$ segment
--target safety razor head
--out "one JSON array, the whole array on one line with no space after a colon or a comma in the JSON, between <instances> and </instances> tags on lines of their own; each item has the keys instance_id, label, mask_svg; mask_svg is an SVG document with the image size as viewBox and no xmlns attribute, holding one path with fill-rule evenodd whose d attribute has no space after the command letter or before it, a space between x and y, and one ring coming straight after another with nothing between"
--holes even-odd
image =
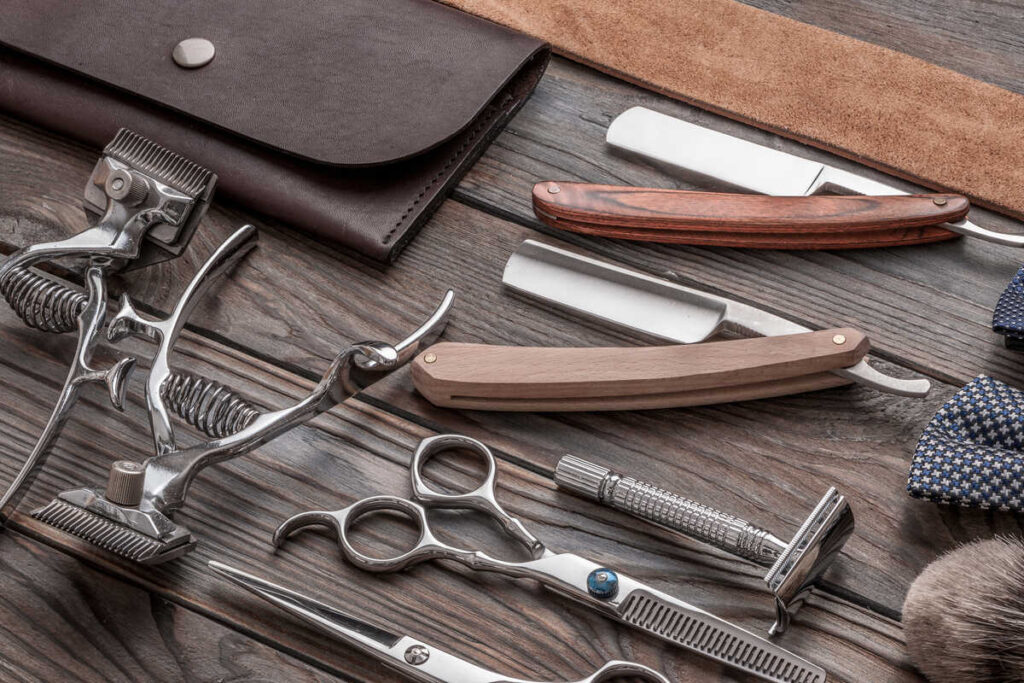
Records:
<instances>
[{"instance_id":1,"label":"safety razor head","mask_svg":"<svg viewBox=\"0 0 1024 683\"><path fill-rule=\"evenodd\" d=\"M109 488L106 494L87 488L62 492L49 504L32 512L32 517L126 559L145 565L157 564L180 557L194 548L196 542L188 529L177 524L155 509L142 510L137 507L113 502L110 498L117 498Z\"/></svg>"},{"instance_id":2,"label":"safety razor head","mask_svg":"<svg viewBox=\"0 0 1024 683\"><path fill-rule=\"evenodd\" d=\"M144 212L155 219L145 236L138 258L125 265L129 268L137 268L173 258L181 254L187 246L207 208L218 177L206 168L132 131L122 128L106 147L86 186L84 206L87 212L99 216L101 221L124 222Z\"/></svg>"},{"instance_id":3,"label":"safety razor head","mask_svg":"<svg viewBox=\"0 0 1024 683\"><path fill-rule=\"evenodd\" d=\"M783 632L794 614L799 610L814 584L835 559L854 530L854 515L846 499L833 487L827 491L766 575L765 580L775 598L777 614L775 623L769 631L772 635Z\"/></svg>"}]
</instances>

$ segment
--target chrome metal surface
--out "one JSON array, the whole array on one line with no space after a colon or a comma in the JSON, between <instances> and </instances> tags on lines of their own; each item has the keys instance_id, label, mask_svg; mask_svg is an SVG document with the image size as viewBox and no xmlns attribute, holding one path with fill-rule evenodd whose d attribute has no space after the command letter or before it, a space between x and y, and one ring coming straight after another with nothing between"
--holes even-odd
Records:
<instances>
[{"instance_id":1,"label":"chrome metal surface","mask_svg":"<svg viewBox=\"0 0 1024 683\"><path fill-rule=\"evenodd\" d=\"M179 42L172 50L172 60L180 67L188 69L200 68L208 64L215 58L215 46L211 41L201 38L189 38Z\"/></svg>"},{"instance_id":2,"label":"chrome metal surface","mask_svg":"<svg viewBox=\"0 0 1024 683\"><path fill-rule=\"evenodd\" d=\"M605 141L615 149L639 157L706 184L747 192L779 196L803 196L824 192L837 194L902 195L906 192L886 183L744 140L641 107L632 107L615 118L607 130ZM1012 247L1024 247L1024 234L1001 233L983 228L964 219L959 221L944 223L940 226L957 233Z\"/></svg>"},{"instance_id":3,"label":"chrome metal surface","mask_svg":"<svg viewBox=\"0 0 1024 683\"><path fill-rule=\"evenodd\" d=\"M0 498L0 522L5 523L44 464L55 442L67 421L83 385L90 383L101 383L106 385L111 403L118 409L122 409L128 378L135 365L135 357L122 358L106 369L97 369L92 366L92 358L104 323L106 312L106 288L104 267L92 266L86 271L86 281L89 292L87 303L77 317L79 334L77 347L59 397L44 428L35 445L7 490Z\"/></svg>"},{"instance_id":4,"label":"chrome metal surface","mask_svg":"<svg viewBox=\"0 0 1024 683\"><path fill-rule=\"evenodd\" d=\"M157 347L145 387L155 455L144 462L143 492L137 507L119 504L117 499L88 488L64 493L53 503L32 513L35 517L138 562L153 564L176 558L196 545L189 532L170 520L171 513L184 505L192 481L203 468L244 454L334 406L409 360L424 341L441 333L455 297L450 290L439 307L413 335L394 346L381 342L360 342L342 349L311 394L286 409L261 412L237 393L209 380L171 370L170 355L189 315L209 288L255 246L257 234L253 226L242 226L214 251L193 277L170 314L162 320L144 316L123 296L120 309L111 321L106 335L114 343L130 335L155 343ZM184 448L178 444L170 417L173 411L212 438Z\"/></svg>"},{"instance_id":5,"label":"chrome metal surface","mask_svg":"<svg viewBox=\"0 0 1024 683\"><path fill-rule=\"evenodd\" d=\"M332 606L219 562L211 561L208 566L229 580L308 623L403 673L413 680L435 683L529 683L521 679L505 677L464 660L437 648L407 636L396 635ZM630 662L612 661L578 683L596 683L627 675L638 676L645 680L660 683L668 683L668 679L650 668Z\"/></svg>"},{"instance_id":6,"label":"chrome metal surface","mask_svg":"<svg viewBox=\"0 0 1024 683\"><path fill-rule=\"evenodd\" d=\"M410 465L412 497L376 496L360 500L340 510L302 512L280 524L272 539L278 547L289 537L310 526L323 526L335 530L342 552L349 561L361 569L374 572L394 572L428 560L451 560L476 570L491 571L516 578L532 578L555 591L607 615L686 648L771 681L814 683L825 681L824 670L775 645L698 608L667 595L614 570L573 554L552 552L498 505L495 496L496 461L490 450L480 441L459 435L440 435L423 440ZM427 508L472 508L494 517L511 537L528 549L530 559L523 561L504 561L477 550L452 546L439 540L427 518ZM363 515L375 511L394 511L416 522L420 534L413 548L390 557L371 557L357 550L349 540L350 527ZM446 494L427 486L420 473L426 459L448 448L469 449L487 463L487 474L480 487L463 494ZM588 579L603 574L603 583L613 574L617 590L594 590Z\"/></svg>"},{"instance_id":7,"label":"chrome metal surface","mask_svg":"<svg viewBox=\"0 0 1024 683\"><path fill-rule=\"evenodd\" d=\"M92 368L92 356L105 323L107 301L106 278L109 272L156 262L176 255L184 248L205 211L217 177L211 172L128 130L122 129L105 149L85 187L85 209L100 216L96 225L64 240L32 245L17 251L0 266L0 292L26 325L48 332L60 333L78 329L78 344L64 386L42 434L9 488L0 498L0 524L5 521L40 468L65 423L83 385L92 382L105 383L112 403L121 409L127 380L136 359L122 358L104 371ZM29 269L38 263L60 259L82 268L87 289L85 293Z\"/></svg>"},{"instance_id":8,"label":"chrome metal surface","mask_svg":"<svg viewBox=\"0 0 1024 683\"><path fill-rule=\"evenodd\" d=\"M566 455L559 460L554 477L558 486L576 494L710 544L720 549L771 568L764 579L775 599L777 620L768 632L773 635L784 632L792 616L799 610L815 582L837 556L854 529L854 516L846 500L834 487L829 489L790 541L784 542L769 532L746 521L635 478L622 475L573 455Z\"/></svg>"},{"instance_id":9,"label":"chrome metal surface","mask_svg":"<svg viewBox=\"0 0 1024 683\"><path fill-rule=\"evenodd\" d=\"M503 273L503 283L513 291L562 308L581 316L680 344L698 343L720 333L729 333L741 336L774 336L811 332L809 328L748 305L531 240L525 240L509 259ZM885 375L863 360L852 366L831 371L839 376L883 392L912 397L926 396L930 388L930 381L923 379L906 380Z\"/></svg>"}]
</instances>

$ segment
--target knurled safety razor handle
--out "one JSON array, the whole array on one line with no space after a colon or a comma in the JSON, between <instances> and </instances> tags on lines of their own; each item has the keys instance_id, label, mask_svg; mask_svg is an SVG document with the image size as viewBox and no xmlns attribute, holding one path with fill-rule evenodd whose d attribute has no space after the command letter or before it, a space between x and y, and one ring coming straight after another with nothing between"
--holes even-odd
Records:
<instances>
[{"instance_id":1,"label":"knurled safety razor handle","mask_svg":"<svg viewBox=\"0 0 1024 683\"><path fill-rule=\"evenodd\" d=\"M850 380L833 374L832 370L854 366L869 352L869 339L857 330L844 328L771 337L760 337L691 345L595 348L513 347L458 343L437 343L415 359L411 368L416 389L437 406L500 411L579 411L659 408L704 405L785 395L849 384Z\"/></svg>"},{"instance_id":2,"label":"knurled safety razor handle","mask_svg":"<svg viewBox=\"0 0 1024 683\"><path fill-rule=\"evenodd\" d=\"M631 477L619 475L606 468L568 454L560 460L555 471L555 480L558 486L578 495L640 518L652 523L687 535L743 558L768 566L773 565L787 545L769 532L742 519Z\"/></svg>"},{"instance_id":3,"label":"knurled safety razor handle","mask_svg":"<svg viewBox=\"0 0 1024 683\"><path fill-rule=\"evenodd\" d=\"M784 632L819 578L826 571L854 531L854 516L846 499L833 487L825 493L789 542L781 540L766 530L739 518L656 486L615 472L572 455L566 455L558 462L554 478L559 487L601 504L707 543L715 547L769 568L763 580L775 601L776 621L768 632L773 635Z\"/></svg>"},{"instance_id":4,"label":"knurled safety razor handle","mask_svg":"<svg viewBox=\"0 0 1024 683\"><path fill-rule=\"evenodd\" d=\"M786 197L745 194L701 192L564 182L545 181L534 185L533 203L536 216L549 225L569 231L612 238L694 245L776 249L827 249L896 246L926 243L954 238L957 234L937 226L966 217L970 207L967 198L954 194L931 194L891 196L825 195Z\"/></svg>"}]
</instances>

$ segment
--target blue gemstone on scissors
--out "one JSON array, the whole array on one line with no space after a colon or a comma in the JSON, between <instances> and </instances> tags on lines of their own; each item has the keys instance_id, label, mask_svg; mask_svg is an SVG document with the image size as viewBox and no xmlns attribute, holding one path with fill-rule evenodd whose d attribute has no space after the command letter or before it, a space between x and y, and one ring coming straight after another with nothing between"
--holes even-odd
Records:
<instances>
[{"instance_id":1,"label":"blue gemstone on scissors","mask_svg":"<svg viewBox=\"0 0 1024 683\"><path fill-rule=\"evenodd\" d=\"M587 578L587 587L590 594L596 597L607 599L614 598L618 590L618 577L616 573L611 570L604 568L600 568L591 572Z\"/></svg>"}]
</instances>

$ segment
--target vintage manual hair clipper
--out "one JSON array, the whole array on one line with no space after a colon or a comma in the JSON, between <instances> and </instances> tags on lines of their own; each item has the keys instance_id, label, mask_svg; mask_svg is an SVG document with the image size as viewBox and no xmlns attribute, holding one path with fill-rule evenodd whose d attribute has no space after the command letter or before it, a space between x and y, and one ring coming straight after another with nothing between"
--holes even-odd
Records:
<instances>
[{"instance_id":1,"label":"vintage manual hair clipper","mask_svg":"<svg viewBox=\"0 0 1024 683\"><path fill-rule=\"evenodd\" d=\"M622 573L578 555L553 551L500 506L496 498L497 461L488 446L472 438L455 434L443 434L423 439L413 455L410 470L412 494L409 498L383 495L361 499L338 511L312 510L294 515L276 528L273 541L278 547L291 536L311 526L323 526L336 532L343 555L354 565L369 572L395 572L429 560L455 561L475 571L494 572L514 578L531 578L555 592L619 622L765 680L780 683L825 683L826 673L821 667L728 621ZM430 509L474 510L489 516L530 556L522 561L503 560L466 545L453 546L439 539L428 513ZM352 527L363 515L384 511L409 518L419 528L419 535L413 547L385 557L367 555L353 545L349 536ZM465 449L480 457L486 465L486 476L476 489L461 494L439 491L424 478L423 467L429 459L448 449Z\"/></svg>"},{"instance_id":2,"label":"vintage manual hair clipper","mask_svg":"<svg viewBox=\"0 0 1024 683\"><path fill-rule=\"evenodd\" d=\"M658 408L701 405L779 396L854 383L897 395L919 397L926 395L931 385L927 379L901 379L884 374L868 363L869 340L862 332L847 328L816 331L754 307L527 239L509 259L502 282L512 290L598 321L675 343L667 346L592 348L519 347L461 343L438 343L413 361L413 376L417 390L435 405L473 409L515 411L583 411ZM749 338L698 344L722 333Z\"/></svg>"},{"instance_id":3,"label":"vintage manual hair clipper","mask_svg":"<svg viewBox=\"0 0 1024 683\"><path fill-rule=\"evenodd\" d=\"M0 268L0 292L27 326L56 334L78 329L78 344L60 396L42 433L16 477L0 499L0 522L5 522L41 467L68 417L82 386L88 383L105 383L112 404L121 410L127 381L136 359L124 357L106 370L92 367L92 357L105 322L107 301L106 279L109 273L148 265L176 257L184 250L205 213L216 182L216 174L127 129L121 129L105 149L85 187L85 211L100 218L93 227L61 241L32 245L13 253ZM60 259L81 270L87 290L83 293L31 269L31 265Z\"/></svg>"},{"instance_id":4,"label":"vintage manual hair clipper","mask_svg":"<svg viewBox=\"0 0 1024 683\"><path fill-rule=\"evenodd\" d=\"M948 193L910 195L896 187L842 169L780 151L640 107L632 107L618 116L607 129L606 141L613 148L696 180L749 194L726 194L543 181L534 188L534 207L539 218L552 226L583 233L637 240L701 245L785 249L829 249L895 246L933 242L964 235L1011 247L1024 247L1024 235L999 232L980 227L967 219L970 206L965 196Z\"/></svg>"},{"instance_id":5,"label":"vintage manual hair clipper","mask_svg":"<svg viewBox=\"0 0 1024 683\"><path fill-rule=\"evenodd\" d=\"M391 668L404 674L412 680L427 683L532 683L521 679L513 679L491 671L406 635L393 634L376 625L362 621L349 613L230 566L211 560L209 567L233 583L251 592L330 635L375 658ZM592 674L575 683L596 683L617 680L627 676L655 683L669 683L667 678L650 668L632 662L609 661Z\"/></svg>"},{"instance_id":6,"label":"vintage manual hair clipper","mask_svg":"<svg viewBox=\"0 0 1024 683\"><path fill-rule=\"evenodd\" d=\"M717 548L768 567L765 582L775 598L776 620L768 634L775 635L784 632L812 589L813 585L835 559L854 530L854 516L846 499L833 487L827 491L788 544L767 531L741 519L632 477L624 476L572 455L560 458L554 477L558 486L583 497L713 545Z\"/></svg>"},{"instance_id":7,"label":"vintage manual hair clipper","mask_svg":"<svg viewBox=\"0 0 1024 683\"><path fill-rule=\"evenodd\" d=\"M49 504L33 512L31 516L126 558L144 564L155 564L179 557L193 548L196 542L188 529L170 520L173 512L183 506L192 480L205 467L242 455L340 403L409 360L425 344L443 330L455 295L449 290L437 310L414 334L396 345L373 341L355 343L341 350L310 394L288 408L272 411L261 410L234 391L208 379L170 369L169 355L191 311L218 276L223 275L255 245L256 229L246 225L229 237L209 258L192 279L171 314L161 321L141 316L125 295L120 310L111 322L108 336L113 342L132 334L158 345L146 386L146 397L156 454L141 464L125 460L113 463L106 488L83 488L62 492ZM189 447L178 446L170 419L172 413L211 439Z\"/></svg>"}]
</instances>

